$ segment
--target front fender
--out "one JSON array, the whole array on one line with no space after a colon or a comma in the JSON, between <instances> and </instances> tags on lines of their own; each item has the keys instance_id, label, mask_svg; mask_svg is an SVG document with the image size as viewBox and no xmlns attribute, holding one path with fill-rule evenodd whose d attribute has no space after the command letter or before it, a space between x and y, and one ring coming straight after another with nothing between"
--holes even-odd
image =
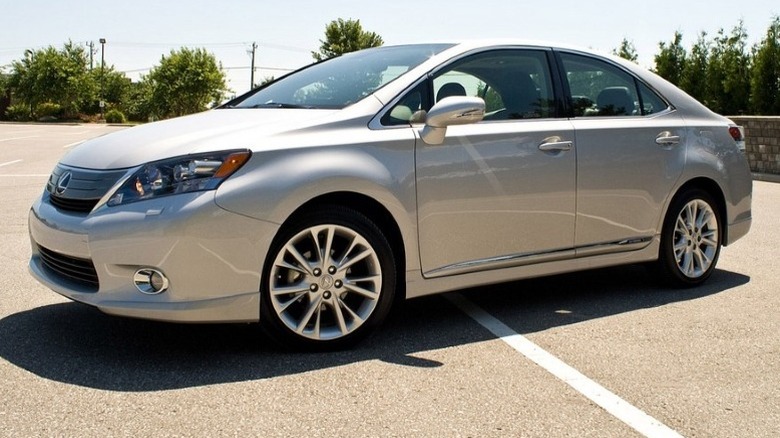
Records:
<instances>
[{"instance_id":1,"label":"front fender","mask_svg":"<svg viewBox=\"0 0 780 438\"><path fill-rule=\"evenodd\" d=\"M392 147L392 143L377 146L363 145L331 146L288 149L255 153L247 165L221 185L217 192L216 202L220 207L229 211L272 223L282 224L301 206L315 198L337 192L351 192L369 197L384 205L399 226L407 251L407 268L413 268L420 263L416 255L416 198L414 174L414 151L408 142L397 142L397 147Z\"/></svg>"}]
</instances>

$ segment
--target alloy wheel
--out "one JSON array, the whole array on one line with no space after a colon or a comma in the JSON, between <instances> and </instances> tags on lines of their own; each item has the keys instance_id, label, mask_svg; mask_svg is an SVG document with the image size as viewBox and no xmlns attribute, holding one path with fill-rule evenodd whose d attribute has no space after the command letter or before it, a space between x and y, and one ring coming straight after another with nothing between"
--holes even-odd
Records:
<instances>
[{"instance_id":1,"label":"alloy wheel","mask_svg":"<svg viewBox=\"0 0 780 438\"><path fill-rule=\"evenodd\" d=\"M673 248L676 265L682 274L689 278L699 278L707 272L715 260L719 245L719 234L716 214L708 203L700 199L694 199L685 204L676 219L673 240Z\"/></svg>"},{"instance_id":2,"label":"alloy wheel","mask_svg":"<svg viewBox=\"0 0 780 438\"><path fill-rule=\"evenodd\" d=\"M356 331L369 319L379 303L382 285L382 269L377 252L365 237L349 227L332 224L322 224L308 227L297 233L283 245L277 254L270 270L269 287L270 302L277 317L289 330L300 336L317 341L325 341L344 337Z\"/></svg>"}]
</instances>

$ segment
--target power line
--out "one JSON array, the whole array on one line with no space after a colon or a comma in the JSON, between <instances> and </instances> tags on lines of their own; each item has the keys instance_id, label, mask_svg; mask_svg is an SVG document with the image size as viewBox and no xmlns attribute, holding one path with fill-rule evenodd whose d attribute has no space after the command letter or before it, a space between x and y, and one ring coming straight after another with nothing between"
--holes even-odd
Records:
<instances>
[{"instance_id":1,"label":"power line","mask_svg":"<svg viewBox=\"0 0 780 438\"><path fill-rule=\"evenodd\" d=\"M260 66L256 66L255 69L258 70L268 70L275 71L290 72L296 70L295 68L284 68L276 67ZM125 70L119 71L122 73L135 73L139 72L148 71L154 67L148 67L146 68L141 68ZM234 66L230 67L222 67L222 70L246 70L251 68L251 66Z\"/></svg>"},{"instance_id":2,"label":"power line","mask_svg":"<svg viewBox=\"0 0 780 438\"><path fill-rule=\"evenodd\" d=\"M187 43L170 43L148 42L132 42L121 41L110 43L114 46L123 47L147 47L151 48L186 47L227 47L250 46L257 43L257 48L264 48L297 52L310 54L312 52L308 49L294 46L270 43L236 42L212 43L207 43L203 42L197 43L193 42Z\"/></svg>"},{"instance_id":3,"label":"power line","mask_svg":"<svg viewBox=\"0 0 780 438\"><path fill-rule=\"evenodd\" d=\"M290 68L268 67L260 66L256 66L255 69L260 70L286 71L293 71L297 69ZM232 67L222 67L223 70L242 70L249 69L252 67L250 66L234 66Z\"/></svg>"},{"instance_id":4,"label":"power line","mask_svg":"<svg viewBox=\"0 0 780 438\"><path fill-rule=\"evenodd\" d=\"M244 42L222 43L160 43L154 42L150 43L144 42L112 42L111 45L122 47L169 47L190 46L213 47L228 47L243 46L249 44Z\"/></svg>"},{"instance_id":5,"label":"power line","mask_svg":"<svg viewBox=\"0 0 780 438\"><path fill-rule=\"evenodd\" d=\"M28 50L37 50L45 48L50 46L35 46L33 47L26 47L4 48L0 48L0 54L6 53L11 53Z\"/></svg>"},{"instance_id":6,"label":"power line","mask_svg":"<svg viewBox=\"0 0 780 438\"><path fill-rule=\"evenodd\" d=\"M123 73L133 73L147 71L151 70L151 67L146 67L148 68L144 68L125 70L119 72Z\"/></svg>"},{"instance_id":7,"label":"power line","mask_svg":"<svg viewBox=\"0 0 780 438\"><path fill-rule=\"evenodd\" d=\"M21 47L0 47L0 54L19 52L25 53L23 51L30 50L35 51L45 49L49 47L54 47L55 49L59 47L64 46L67 42L60 45L50 44L44 45ZM89 46L90 41L68 41L68 42L85 47L85 48Z\"/></svg>"},{"instance_id":8,"label":"power line","mask_svg":"<svg viewBox=\"0 0 780 438\"><path fill-rule=\"evenodd\" d=\"M305 53L310 54L311 50L298 47L283 45L268 43L259 43L259 48L268 48L275 49L292 51Z\"/></svg>"}]
</instances>

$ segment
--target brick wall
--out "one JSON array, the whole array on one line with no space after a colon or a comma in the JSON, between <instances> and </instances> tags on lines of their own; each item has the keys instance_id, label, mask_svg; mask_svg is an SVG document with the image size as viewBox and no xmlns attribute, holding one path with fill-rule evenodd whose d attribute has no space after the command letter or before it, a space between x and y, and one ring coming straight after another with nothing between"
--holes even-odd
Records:
<instances>
[{"instance_id":1,"label":"brick wall","mask_svg":"<svg viewBox=\"0 0 780 438\"><path fill-rule=\"evenodd\" d=\"M746 152L750 167L752 172L768 174L780 175L780 117L746 116L730 116L729 118L745 128L746 144Z\"/></svg>"}]
</instances>

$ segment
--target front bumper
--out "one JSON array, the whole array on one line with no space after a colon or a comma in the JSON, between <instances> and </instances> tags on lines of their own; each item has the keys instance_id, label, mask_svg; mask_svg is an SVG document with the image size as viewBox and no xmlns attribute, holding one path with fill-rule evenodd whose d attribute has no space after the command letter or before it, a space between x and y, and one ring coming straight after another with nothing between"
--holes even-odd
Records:
<instances>
[{"instance_id":1,"label":"front bumper","mask_svg":"<svg viewBox=\"0 0 780 438\"><path fill-rule=\"evenodd\" d=\"M34 204L29 215L29 227L32 246L32 255L29 266L30 273L43 284L67 298L94 306L107 313L156 320L190 322L243 322L259 320L259 295L261 274L266 254L279 225L228 212L214 203L214 191L177 195L115 207L101 207L87 215L62 212L48 203L48 194L44 193ZM51 268L52 264L44 262L43 253L54 254L67 262L72 258L93 265L98 281L92 285L80 282ZM169 290L157 295L144 295L133 284L134 273L141 268L154 268L164 273L170 281Z\"/></svg>"}]
</instances>

